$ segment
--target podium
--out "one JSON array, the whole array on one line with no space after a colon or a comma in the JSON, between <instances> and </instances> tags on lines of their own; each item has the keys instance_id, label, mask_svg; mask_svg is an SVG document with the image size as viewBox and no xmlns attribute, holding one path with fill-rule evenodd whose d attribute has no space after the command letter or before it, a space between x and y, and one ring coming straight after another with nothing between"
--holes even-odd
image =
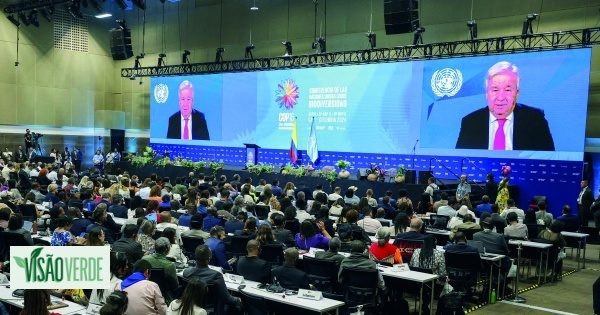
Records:
<instances>
[{"instance_id":1,"label":"podium","mask_svg":"<svg viewBox=\"0 0 600 315\"><path fill-rule=\"evenodd\" d=\"M261 147L255 144L249 144L243 143L246 147L246 164L249 163L256 165L258 160L258 149Z\"/></svg>"}]
</instances>

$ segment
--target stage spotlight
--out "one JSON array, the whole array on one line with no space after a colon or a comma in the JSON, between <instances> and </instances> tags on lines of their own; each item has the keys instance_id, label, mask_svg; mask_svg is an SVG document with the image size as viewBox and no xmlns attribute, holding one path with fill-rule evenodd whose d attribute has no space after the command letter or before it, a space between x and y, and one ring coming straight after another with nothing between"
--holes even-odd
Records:
<instances>
[{"instance_id":1,"label":"stage spotlight","mask_svg":"<svg viewBox=\"0 0 600 315\"><path fill-rule=\"evenodd\" d=\"M471 21L467 21L467 25L469 28L469 34L470 40L473 40L477 38L477 24L475 20L469 20Z\"/></svg>"},{"instance_id":2,"label":"stage spotlight","mask_svg":"<svg viewBox=\"0 0 600 315\"><path fill-rule=\"evenodd\" d=\"M219 47L218 49L217 47L215 62L218 63L222 62L223 60L222 54L225 52L225 49L221 47Z\"/></svg>"},{"instance_id":3,"label":"stage spotlight","mask_svg":"<svg viewBox=\"0 0 600 315\"><path fill-rule=\"evenodd\" d=\"M253 0L253 6L249 9L255 11L259 9L256 5L256 0Z\"/></svg>"},{"instance_id":4,"label":"stage spotlight","mask_svg":"<svg viewBox=\"0 0 600 315\"><path fill-rule=\"evenodd\" d=\"M135 57L135 61L134 68L136 69L141 67L141 64L140 59L143 59L144 58L144 54L141 54ZM135 78L135 75L134 76Z\"/></svg>"},{"instance_id":5,"label":"stage spotlight","mask_svg":"<svg viewBox=\"0 0 600 315\"><path fill-rule=\"evenodd\" d=\"M40 26L39 22L37 18L37 10L35 9L33 9L30 13L28 17L30 23L37 27L39 27Z\"/></svg>"},{"instance_id":6,"label":"stage spotlight","mask_svg":"<svg viewBox=\"0 0 600 315\"><path fill-rule=\"evenodd\" d=\"M127 9L127 5L124 0L116 0L116 2L121 9L123 10Z\"/></svg>"},{"instance_id":7,"label":"stage spotlight","mask_svg":"<svg viewBox=\"0 0 600 315\"><path fill-rule=\"evenodd\" d=\"M530 13L532 14L527 14L526 19L523 23L522 34L523 37L530 35L533 35L532 22L538 18L536 17L540 15L536 13Z\"/></svg>"},{"instance_id":8,"label":"stage spotlight","mask_svg":"<svg viewBox=\"0 0 600 315\"><path fill-rule=\"evenodd\" d=\"M365 34L368 39L369 45L371 50L372 49L376 48L376 34L370 31Z\"/></svg>"},{"instance_id":9,"label":"stage spotlight","mask_svg":"<svg viewBox=\"0 0 600 315\"><path fill-rule=\"evenodd\" d=\"M47 6L45 9L44 7L41 11L42 16L49 22L52 22L52 18L49 12L49 10Z\"/></svg>"},{"instance_id":10,"label":"stage spotlight","mask_svg":"<svg viewBox=\"0 0 600 315\"><path fill-rule=\"evenodd\" d=\"M24 12L23 13L22 11L18 13L18 16L19 18L25 26L29 26L30 24L30 22Z\"/></svg>"},{"instance_id":11,"label":"stage spotlight","mask_svg":"<svg viewBox=\"0 0 600 315\"><path fill-rule=\"evenodd\" d=\"M253 59L253 55L252 50L255 48L253 44L250 44L246 46L245 51L245 58L248 59Z\"/></svg>"},{"instance_id":12,"label":"stage spotlight","mask_svg":"<svg viewBox=\"0 0 600 315\"><path fill-rule=\"evenodd\" d=\"M146 4L145 0L132 0L132 3L136 6L142 10L145 10L146 8Z\"/></svg>"},{"instance_id":13,"label":"stage spotlight","mask_svg":"<svg viewBox=\"0 0 600 315\"><path fill-rule=\"evenodd\" d=\"M284 56L289 56L293 55L293 51L292 44L290 41L285 40L281 42L285 47L285 52Z\"/></svg>"},{"instance_id":14,"label":"stage spotlight","mask_svg":"<svg viewBox=\"0 0 600 315\"><path fill-rule=\"evenodd\" d=\"M158 63L158 67L161 67L166 65L164 61L164 58L166 58L166 54L162 53L160 55L159 53Z\"/></svg>"},{"instance_id":15,"label":"stage spotlight","mask_svg":"<svg viewBox=\"0 0 600 315\"><path fill-rule=\"evenodd\" d=\"M188 64L190 63L189 60L188 56L191 54L190 51L186 50L184 50L184 52L182 56L182 64Z\"/></svg>"},{"instance_id":16,"label":"stage spotlight","mask_svg":"<svg viewBox=\"0 0 600 315\"><path fill-rule=\"evenodd\" d=\"M20 24L16 18L15 18L13 14L9 15L7 17L15 26L19 27L20 25Z\"/></svg>"},{"instance_id":17,"label":"stage spotlight","mask_svg":"<svg viewBox=\"0 0 600 315\"><path fill-rule=\"evenodd\" d=\"M90 2L93 8L99 12L97 13L102 13L104 11L102 7L98 2L99 1L94 0L90 0Z\"/></svg>"},{"instance_id":18,"label":"stage spotlight","mask_svg":"<svg viewBox=\"0 0 600 315\"><path fill-rule=\"evenodd\" d=\"M426 32L424 27L420 27L416 29L416 30L413 37L413 45L416 45L423 44L422 33Z\"/></svg>"},{"instance_id":19,"label":"stage spotlight","mask_svg":"<svg viewBox=\"0 0 600 315\"><path fill-rule=\"evenodd\" d=\"M325 53L326 51L326 42L325 38L319 37L320 38L316 38L315 40L312 44L312 49L319 50L315 53Z\"/></svg>"}]
</instances>

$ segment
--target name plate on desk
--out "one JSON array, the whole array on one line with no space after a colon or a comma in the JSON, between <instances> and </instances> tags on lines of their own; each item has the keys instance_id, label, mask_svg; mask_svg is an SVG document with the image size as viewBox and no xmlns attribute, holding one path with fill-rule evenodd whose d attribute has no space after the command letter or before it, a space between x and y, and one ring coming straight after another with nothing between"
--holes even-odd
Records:
<instances>
[{"instance_id":1,"label":"name plate on desk","mask_svg":"<svg viewBox=\"0 0 600 315\"><path fill-rule=\"evenodd\" d=\"M323 292L318 291L302 289L299 289L298 293L298 297L301 298L313 300L320 300L323 298L322 293Z\"/></svg>"},{"instance_id":2,"label":"name plate on desk","mask_svg":"<svg viewBox=\"0 0 600 315\"><path fill-rule=\"evenodd\" d=\"M392 270L394 271L392 272L396 272L409 271L410 269L408 265L409 264L404 263L403 264L399 264L395 265L394 266Z\"/></svg>"},{"instance_id":3,"label":"name plate on desk","mask_svg":"<svg viewBox=\"0 0 600 315\"><path fill-rule=\"evenodd\" d=\"M216 271L222 274L223 274L222 268L220 267L209 265L209 267L208 265L209 269Z\"/></svg>"},{"instance_id":4,"label":"name plate on desk","mask_svg":"<svg viewBox=\"0 0 600 315\"><path fill-rule=\"evenodd\" d=\"M243 284L244 282L244 277L242 276L230 274L226 274L226 275L224 278L225 281L228 282L236 284Z\"/></svg>"}]
</instances>

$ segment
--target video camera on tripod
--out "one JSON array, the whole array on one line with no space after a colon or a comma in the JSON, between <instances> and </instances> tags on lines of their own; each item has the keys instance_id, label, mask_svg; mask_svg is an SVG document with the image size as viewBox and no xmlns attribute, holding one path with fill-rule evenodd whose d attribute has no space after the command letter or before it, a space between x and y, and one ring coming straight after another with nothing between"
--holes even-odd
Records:
<instances>
[{"instance_id":1,"label":"video camera on tripod","mask_svg":"<svg viewBox=\"0 0 600 315\"><path fill-rule=\"evenodd\" d=\"M32 139L35 140L36 140L44 136L43 134L32 132Z\"/></svg>"}]
</instances>

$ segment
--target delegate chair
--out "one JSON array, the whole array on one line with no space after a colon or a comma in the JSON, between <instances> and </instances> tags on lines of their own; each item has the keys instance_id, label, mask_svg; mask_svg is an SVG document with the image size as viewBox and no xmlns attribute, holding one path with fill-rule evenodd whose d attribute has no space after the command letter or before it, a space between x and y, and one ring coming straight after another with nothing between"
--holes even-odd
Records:
<instances>
[{"instance_id":1,"label":"delegate chair","mask_svg":"<svg viewBox=\"0 0 600 315\"><path fill-rule=\"evenodd\" d=\"M260 258L268 262L273 266L281 266L284 261L284 250L282 244L265 244L260 247L261 249L260 254Z\"/></svg>"},{"instance_id":2,"label":"delegate chair","mask_svg":"<svg viewBox=\"0 0 600 315\"><path fill-rule=\"evenodd\" d=\"M313 257L305 256L303 258L305 272L306 272L311 283L315 286L317 290L324 292L333 293L337 291L337 287L339 266L333 260L319 259Z\"/></svg>"},{"instance_id":3,"label":"delegate chair","mask_svg":"<svg viewBox=\"0 0 600 315\"><path fill-rule=\"evenodd\" d=\"M396 239L394 243L400 250L400 253L402 257L402 261L406 262L410 262L413 254L414 250L423 246L423 241L419 241L401 240Z\"/></svg>"},{"instance_id":4,"label":"delegate chair","mask_svg":"<svg viewBox=\"0 0 600 315\"><path fill-rule=\"evenodd\" d=\"M267 220L268 218L268 213L270 212L270 208L269 206L257 205L255 207L256 216L257 216L259 220Z\"/></svg>"},{"instance_id":5,"label":"delegate chair","mask_svg":"<svg viewBox=\"0 0 600 315\"><path fill-rule=\"evenodd\" d=\"M377 306L376 298L378 281L378 270L374 269L370 270L359 268L353 268L351 267L342 269L343 276L342 287L345 299L349 307L355 307L362 304L363 306L373 308Z\"/></svg>"},{"instance_id":6,"label":"delegate chair","mask_svg":"<svg viewBox=\"0 0 600 315\"><path fill-rule=\"evenodd\" d=\"M195 251L197 247L204 244L204 240L201 238L187 237L182 235L181 238L183 245L183 251L186 256L191 259L194 259Z\"/></svg>"},{"instance_id":7,"label":"delegate chair","mask_svg":"<svg viewBox=\"0 0 600 315\"><path fill-rule=\"evenodd\" d=\"M477 285L478 276L481 268L481 262L479 253L467 253L447 251L445 253L446 270L451 284L455 289L462 288L469 290Z\"/></svg>"},{"instance_id":8,"label":"delegate chair","mask_svg":"<svg viewBox=\"0 0 600 315\"><path fill-rule=\"evenodd\" d=\"M251 295L247 293L242 290L239 290L240 296L242 302L244 313L246 315L260 315L269 314L268 308L264 298Z\"/></svg>"},{"instance_id":9,"label":"delegate chair","mask_svg":"<svg viewBox=\"0 0 600 315\"><path fill-rule=\"evenodd\" d=\"M237 257L241 256L245 256L247 253L246 246L250 239L248 237L244 236L233 236L228 244L226 242L226 251L228 256Z\"/></svg>"}]
</instances>

